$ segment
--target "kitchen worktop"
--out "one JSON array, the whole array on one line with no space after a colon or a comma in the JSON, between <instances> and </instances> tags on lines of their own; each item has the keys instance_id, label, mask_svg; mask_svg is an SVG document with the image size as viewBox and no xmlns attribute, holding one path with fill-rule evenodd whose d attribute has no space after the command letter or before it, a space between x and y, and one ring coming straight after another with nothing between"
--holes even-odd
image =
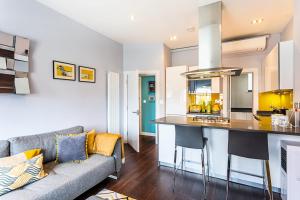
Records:
<instances>
[{"instance_id":1,"label":"kitchen worktop","mask_svg":"<svg viewBox=\"0 0 300 200\"><path fill-rule=\"evenodd\" d=\"M236 120L232 119L229 123L206 123L197 121L193 121L193 117L175 116L169 116L165 117L154 120L154 123L159 124L181 125L196 126L198 126L210 128L225 129L231 130L250 131L255 131L265 133L269 133L285 135L289 135L300 136L300 128L285 128L277 126L273 126L272 127L270 118L261 118L261 121L253 120Z\"/></svg>"}]
</instances>

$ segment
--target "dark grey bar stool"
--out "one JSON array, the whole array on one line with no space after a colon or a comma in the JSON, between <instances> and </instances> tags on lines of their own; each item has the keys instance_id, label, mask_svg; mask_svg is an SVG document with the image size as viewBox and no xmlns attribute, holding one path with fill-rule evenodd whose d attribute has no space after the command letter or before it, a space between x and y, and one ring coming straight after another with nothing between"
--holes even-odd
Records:
<instances>
[{"instance_id":1,"label":"dark grey bar stool","mask_svg":"<svg viewBox=\"0 0 300 200\"><path fill-rule=\"evenodd\" d=\"M174 175L173 180L174 178L173 187L173 192L175 189L175 183L177 168L176 169L177 152L177 148L178 146L182 147L182 155L181 166L181 170L183 170L183 166L184 162L187 162L184 157L184 149L186 148L197 149L201 149L201 159L203 178L204 191L204 195L206 195L206 177L205 173L204 154L204 149L206 146L207 157L206 155L207 160L208 176L208 182L209 180L209 155L207 145L207 138L204 138L203 135L202 127L195 127L185 126L175 125L175 143L174 164Z\"/></svg>"},{"instance_id":2,"label":"dark grey bar stool","mask_svg":"<svg viewBox=\"0 0 300 200\"><path fill-rule=\"evenodd\" d=\"M229 188L230 174L231 172L244 174L255 177L262 178L263 180L264 192L266 188L265 180L266 176L265 175L265 170L267 174L268 186L268 191L270 199L273 200L272 185L270 171L269 162L268 139L268 135L264 133L244 131L239 131L229 130L228 147L228 157L227 176L226 199L227 200L229 195ZM253 159L262 160L262 167L263 175L258 175L239 171L231 169L231 159L232 155Z\"/></svg>"}]
</instances>

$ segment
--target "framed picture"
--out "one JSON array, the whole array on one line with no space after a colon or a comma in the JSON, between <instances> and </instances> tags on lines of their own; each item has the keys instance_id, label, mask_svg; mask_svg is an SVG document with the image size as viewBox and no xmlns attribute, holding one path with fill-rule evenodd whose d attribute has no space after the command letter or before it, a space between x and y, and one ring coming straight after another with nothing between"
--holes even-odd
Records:
<instances>
[{"instance_id":1,"label":"framed picture","mask_svg":"<svg viewBox=\"0 0 300 200\"><path fill-rule=\"evenodd\" d=\"M79 81L82 82L86 82L95 83L96 81L96 70L97 69L88 67L80 66L79 67Z\"/></svg>"},{"instance_id":2,"label":"framed picture","mask_svg":"<svg viewBox=\"0 0 300 200\"><path fill-rule=\"evenodd\" d=\"M53 61L53 79L69 80L74 81L76 80L76 65L74 64L57 61Z\"/></svg>"},{"instance_id":3,"label":"framed picture","mask_svg":"<svg viewBox=\"0 0 300 200\"><path fill-rule=\"evenodd\" d=\"M149 92L155 92L155 81L150 81L148 82Z\"/></svg>"}]
</instances>

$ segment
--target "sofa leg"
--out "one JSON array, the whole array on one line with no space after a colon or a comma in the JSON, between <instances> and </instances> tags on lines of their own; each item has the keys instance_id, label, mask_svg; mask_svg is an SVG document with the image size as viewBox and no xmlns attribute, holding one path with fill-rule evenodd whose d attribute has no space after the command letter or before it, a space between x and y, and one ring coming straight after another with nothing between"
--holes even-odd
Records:
<instances>
[{"instance_id":1,"label":"sofa leg","mask_svg":"<svg viewBox=\"0 0 300 200\"><path fill-rule=\"evenodd\" d=\"M115 172L114 174L107 176L110 178L115 179L113 180L118 180L118 179L120 176L120 172Z\"/></svg>"}]
</instances>

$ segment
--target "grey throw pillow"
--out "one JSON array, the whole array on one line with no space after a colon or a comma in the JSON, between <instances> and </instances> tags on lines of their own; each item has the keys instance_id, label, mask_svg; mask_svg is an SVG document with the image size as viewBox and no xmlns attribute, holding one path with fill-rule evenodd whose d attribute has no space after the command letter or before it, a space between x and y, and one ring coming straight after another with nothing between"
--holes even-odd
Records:
<instances>
[{"instance_id":1,"label":"grey throw pillow","mask_svg":"<svg viewBox=\"0 0 300 200\"><path fill-rule=\"evenodd\" d=\"M76 134L60 135L56 135L56 145L57 151L56 162L61 163L71 161L80 161L85 160L88 158L87 149L87 138L85 133L81 133L83 134Z\"/></svg>"}]
</instances>

